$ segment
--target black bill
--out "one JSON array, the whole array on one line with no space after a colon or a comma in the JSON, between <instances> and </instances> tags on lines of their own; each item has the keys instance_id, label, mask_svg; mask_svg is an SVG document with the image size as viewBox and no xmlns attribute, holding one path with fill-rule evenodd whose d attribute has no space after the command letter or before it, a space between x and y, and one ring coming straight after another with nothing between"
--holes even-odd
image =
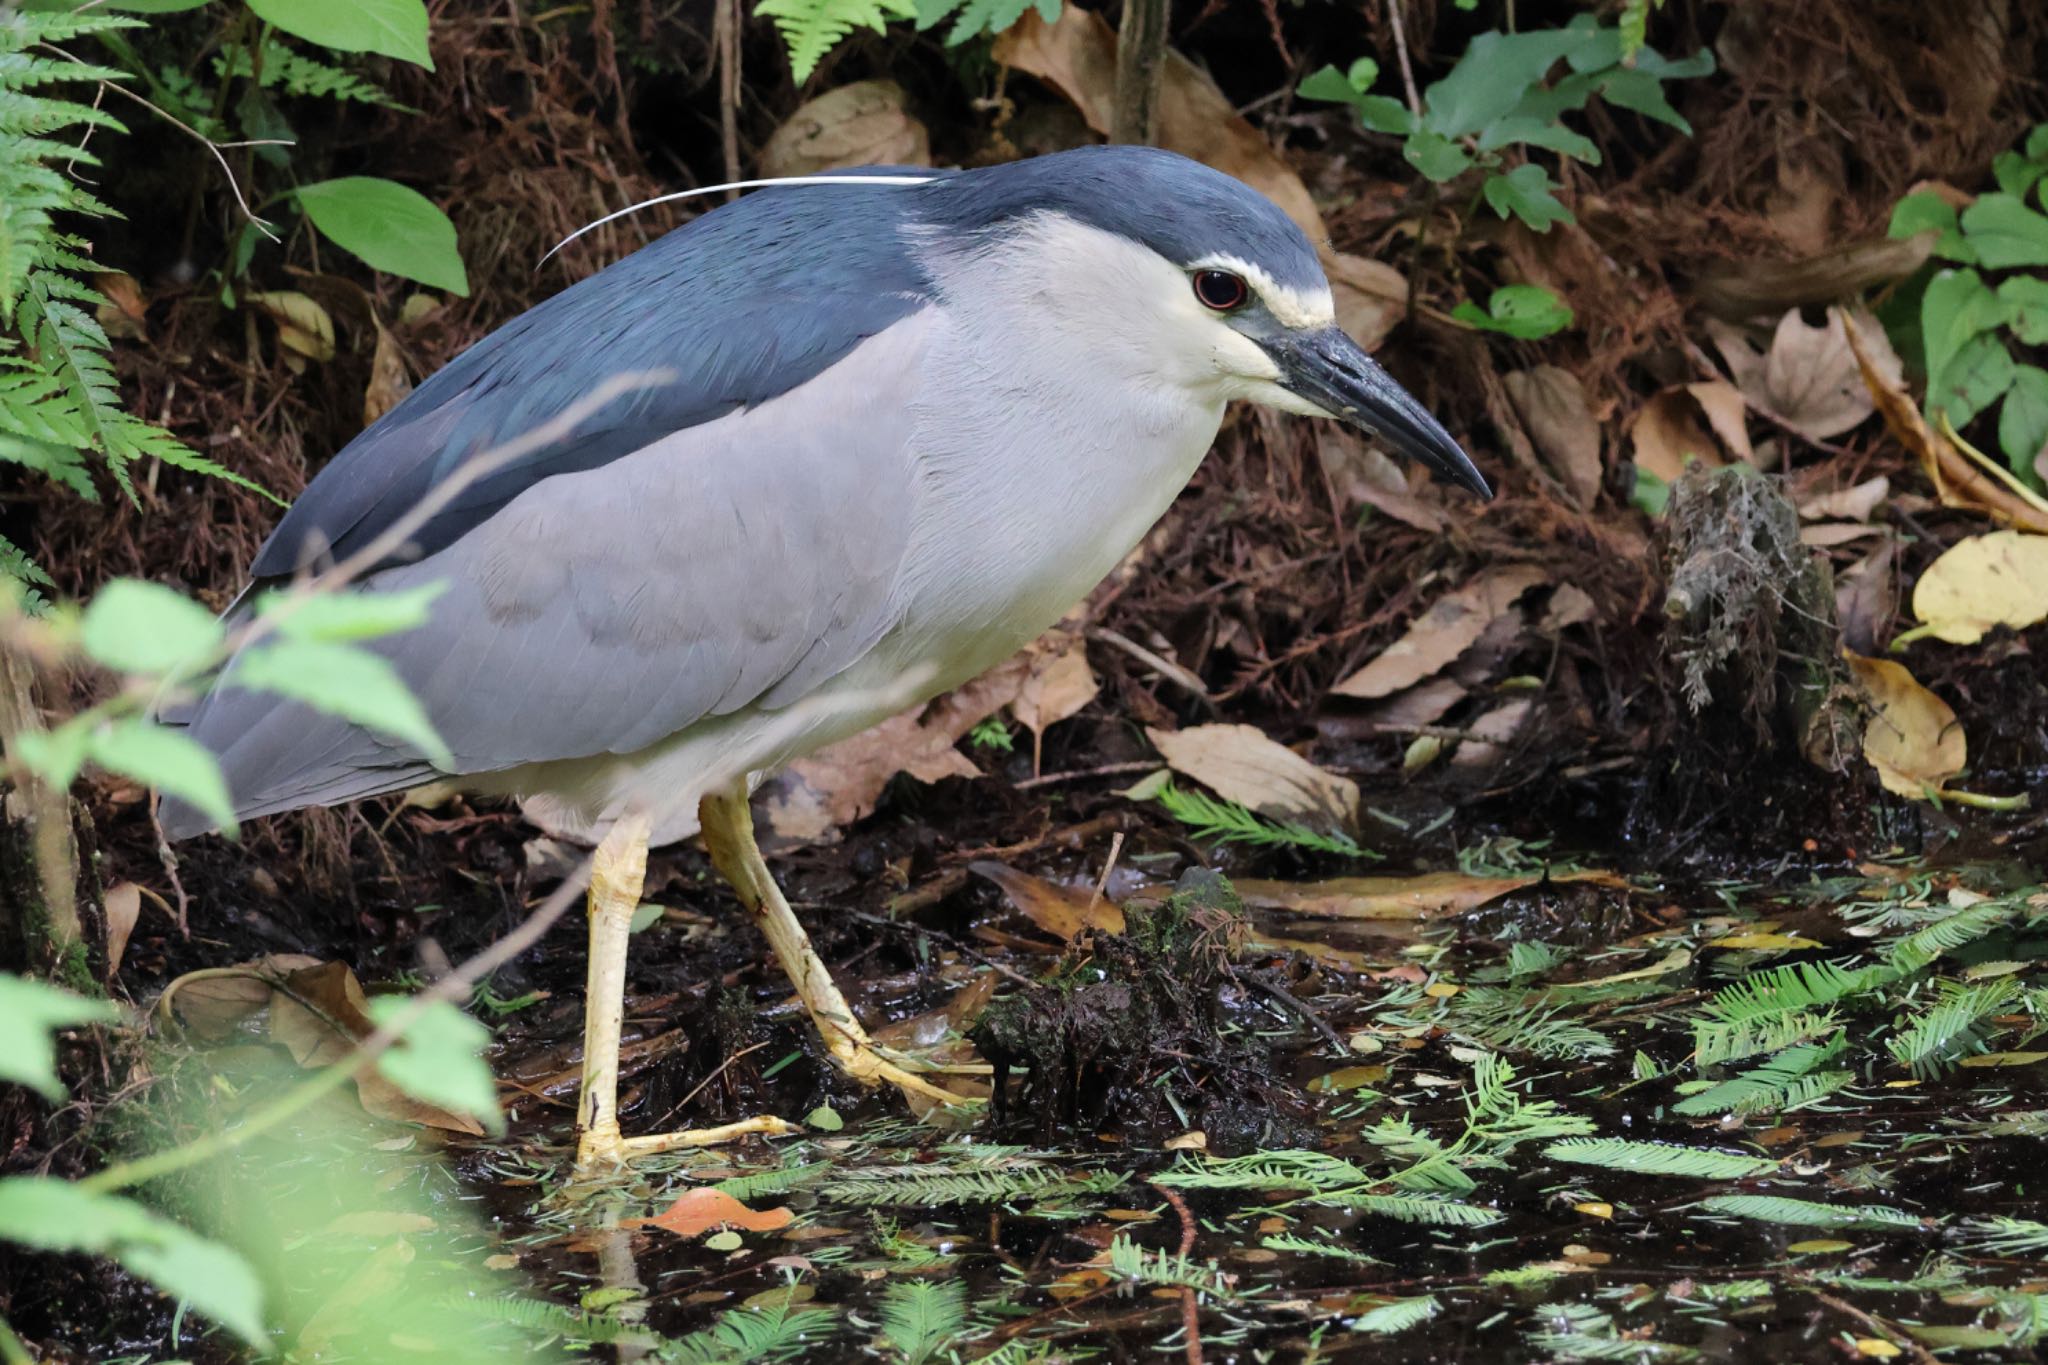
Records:
<instances>
[{"instance_id":1,"label":"black bill","mask_svg":"<svg viewBox=\"0 0 2048 1365\"><path fill-rule=\"evenodd\" d=\"M1485 499L1492 496L1489 486L1468 457L1442 426L1347 335L1332 325L1315 332L1265 340L1267 348L1282 371L1280 382L1286 389L1374 435L1400 455L1418 461L1441 478L1462 485Z\"/></svg>"}]
</instances>

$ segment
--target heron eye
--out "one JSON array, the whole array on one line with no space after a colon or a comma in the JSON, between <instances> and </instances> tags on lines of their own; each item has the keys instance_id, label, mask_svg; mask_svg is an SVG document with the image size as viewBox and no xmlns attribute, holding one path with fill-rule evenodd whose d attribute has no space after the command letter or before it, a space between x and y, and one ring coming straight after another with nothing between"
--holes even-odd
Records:
<instances>
[{"instance_id":1,"label":"heron eye","mask_svg":"<svg viewBox=\"0 0 2048 1365\"><path fill-rule=\"evenodd\" d=\"M1231 311L1243 305L1251 294L1245 279L1233 273L1217 269L1203 269L1195 272L1192 281L1195 295L1204 306L1219 312Z\"/></svg>"}]
</instances>

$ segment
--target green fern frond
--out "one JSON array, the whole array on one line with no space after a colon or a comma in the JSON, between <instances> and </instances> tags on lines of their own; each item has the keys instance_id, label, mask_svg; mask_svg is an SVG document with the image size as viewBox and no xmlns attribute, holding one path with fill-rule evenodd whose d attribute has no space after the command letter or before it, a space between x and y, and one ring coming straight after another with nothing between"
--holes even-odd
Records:
<instances>
[{"instance_id":1,"label":"green fern frond","mask_svg":"<svg viewBox=\"0 0 2048 1365\"><path fill-rule=\"evenodd\" d=\"M513 1295L486 1297L455 1296L445 1302L450 1311L518 1328L535 1336L556 1337L587 1344L609 1344L634 1331L615 1316L571 1309L550 1302Z\"/></svg>"},{"instance_id":2,"label":"green fern frond","mask_svg":"<svg viewBox=\"0 0 2048 1365\"><path fill-rule=\"evenodd\" d=\"M755 16L771 19L787 46L794 79L800 84L809 78L825 55L858 26L882 33L890 20L914 19L917 12L914 0L759 0L754 10Z\"/></svg>"},{"instance_id":3,"label":"green fern frond","mask_svg":"<svg viewBox=\"0 0 2048 1365\"><path fill-rule=\"evenodd\" d=\"M782 1195L820 1180L834 1168L831 1161L818 1161L734 1177L718 1182L713 1188L744 1203L761 1197Z\"/></svg>"},{"instance_id":4,"label":"green fern frond","mask_svg":"<svg viewBox=\"0 0 2048 1365\"><path fill-rule=\"evenodd\" d=\"M1524 991L1499 987L1475 986L1452 998L1445 1023L1464 1037L1487 1048L1532 1055L1551 1060L1572 1060L1610 1056L1616 1049L1599 1031L1559 1016L1558 1007Z\"/></svg>"},{"instance_id":5,"label":"green fern frond","mask_svg":"<svg viewBox=\"0 0 2048 1365\"><path fill-rule=\"evenodd\" d=\"M1214 1297L1229 1297L1236 1277L1218 1269L1214 1262L1195 1263L1189 1255L1171 1253L1163 1249L1148 1250L1120 1233L1112 1241L1109 1251L1110 1274L1132 1286L1142 1284L1160 1287L1189 1287Z\"/></svg>"},{"instance_id":6,"label":"green fern frond","mask_svg":"<svg viewBox=\"0 0 2048 1365\"><path fill-rule=\"evenodd\" d=\"M1965 1056L1984 1051L1983 1025L1990 1016L2003 1012L2019 996L2018 984L2009 977L1970 985L1944 980L1937 984L1935 1004L1911 1017L1902 1031L1887 1039L1887 1049L1896 1060L1911 1067L1915 1075L1925 1078L1943 1073Z\"/></svg>"},{"instance_id":7,"label":"green fern frond","mask_svg":"<svg viewBox=\"0 0 2048 1365\"><path fill-rule=\"evenodd\" d=\"M728 1312L710 1327L660 1344L653 1357L667 1365L739 1365L743 1362L772 1362L794 1359L816 1348L834 1323L834 1312L824 1308L790 1308L786 1303L763 1309L736 1309Z\"/></svg>"},{"instance_id":8,"label":"green fern frond","mask_svg":"<svg viewBox=\"0 0 2048 1365\"><path fill-rule=\"evenodd\" d=\"M1239 804L1223 800L1195 790L1182 789L1169 781L1156 792L1156 799L1171 817L1188 826L1195 837L1222 843L1240 843L1261 847L1296 847L1343 856L1373 858L1379 856L1363 848L1347 835L1322 833L1299 823L1267 819Z\"/></svg>"},{"instance_id":9,"label":"green fern frond","mask_svg":"<svg viewBox=\"0 0 2048 1365\"><path fill-rule=\"evenodd\" d=\"M375 84L339 68L301 54L274 36L263 43L260 83L265 88L280 88L286 96L349 101L414 113ZM212 65L216 79L249 78L255 65L247 46L237 46L231 57L215 56Z\"/></svg>"},{"instance_id":10,"label":"green fern frond","mask_svg":"<svg viewBox=\"0 0 2048 1365\"><path fill-rule=\"evenodd\" d=\"M1956 1241L1963 1249L1982 1255L2021 1257L2048 1256L2048 1223L2007 1216L1989 1216L1970 1219L1956 1235Z\"/></svg>"},{"instance_id":11,"label":"green fern frond","mask_svg":"<svg viewBox=\"0 0 2048 1365\"><path fill-rule=\"evenodd\" d=\"M1775 1052L1837 1033L1841 1024L1832 1012L1817 1013L1799 1010L1781 1014L1773 1014L1730 1021L1695 1019L1695 1063L1704 1067Z\"/></svg>"},{"instance_id":12,"label":"green fern frond","mask_svg":"<svg viewBox=\"0 0 2048 1365\"><path fill-rule=\"evenodd\" d=\"M1383 1264L1379 1260L1342 1244L1322 1238L1304 1236L1292 1233L1264 1235L1260 1244L1262 1248L1279 1252L1341 1260L1351 1264L1370 1265Z\"/></svg>"},{"instance_id":13,"label":"green fern frond","mask_svg":"<svg viewBox=\"0 0 2048 1365\"><path fill-rule=\"evenodd\" d=\"M1898 972L1905 973L1920 970L1944 955L1988 935L2014 918L2017 908L1994 901L1967 907L1930 924L1888 947L1888 961Z\"/></svg>"},{"instance_id":14,"label":"green fern frond","mask_svg":"<svg viewBox=\"0 0 2048 1365\"><path fill-rule=\"evenodd\" d=\"M1360 1193L1345 1193L1342 1199L1343 1204L1363 1212L1376 1214L1412 1224L1441 1226L1482 1227L1500 1221L1504 1215L1492 1209L1455 1200L1419 1195L1399 1195Z\"/></svg>"},{"instance_id":15,"label":"green fern frond","mask_svg":"<svg viewBox=\"0 0 2048 1365\"><path fill-rule=\"evenodd\" d=\"M1543 1153L1551 1159L1595 1166L1619 1172L1717 1180L1750 1178L1776 1170L1779 1164L1771 1159L1668 1143L1603 1138L1569 1139L1551 1144Z\"/></svg>"},{"instance_id":16,"label":"green fern frond","mask_svg":"<svg viewBox=\"0 0 2048 1365\"><path fill-rule=\"evenodd\" d=\"M1698 1206L1712 1213L1791 1226L1870 1231L1918 1231L1924 1227L1922 1219L1906 1211L1880 1205L1833 1205L1778 1196L1745 1194L1708 1197Z\"/></svg>"},{"instance_id":17,"label":"green fern frond","mask_svg":"<svg viewBox=\"0 0 2048 1365\"><path fill-rule=\"evenodd\" d=\"M957 17L945 40L947 47L957 46L976 36L1001 34L1019 22L1027 11L1035 7L1047 24L1058 22L1062 7L1061 0L916 0L916 26L919 32L928 31L953 16Z\"/></svg>"},{"instance_id":18,"label":"green fern frond","mask_svg":"<svg viewBox=\"0 0 2048 1365\"><path fill-rule=\"evenodd\" d=\"M1436 1317L1441 1312L1441 1304L1432 1294L1395 1300L1378 1306L1351 1320L1347 1324L1351 1330L1379 1335L1391 1335L1408 1330Z\"/></svg>"},{"instance_id":19,"label":"green fern frond","mask_svg":"<svg viewBox=\"0 0 2048 1365\"><path fill-rule=\"evenodd\" d=\"M1474 1062L1474 1088L1467 1101L1467 1141L1482 1145L1497 1157L1504 1157L1520 1143L1592 1134L1596 1128L1590 1119L1564 1112L1555 1101L1526 1099L1514 1088L1515 1068L1502 1057L1484 1054Z\"/></svg>"},{"instance_id":20,"label":"green fern frond","mask_svg":"<svg viewBox=\"0 0 2048 1365\"><path fill-rule=\"evenodd\" d=\"M958 1280L940 1281L912 1280L891 1283L883 1292L880 1307L879 1340L907 1365L922 1365L953 1342L967 1324L966 1284Z\"/></svg>"},{"instance_id":21,"label":"green fern frond","mask_svg":"<svg viewBox=\"0 0 2048 1365\"><path fill-rule=\"evenodd\" d=\"M1774 1015L1813 1010L1875 990L1893 980L1896 974L1888 967L1846 968L1831 962L1805 962L1784 965L1745 978L1721 989L1703 1011L1711 1019L1728 1025L1758 1020Z\"/></svg>"},{"instance_id":22,"label":"green fern frond","mask_svg":"<svg viewBox=\"0 0 2048 1365\"><path fill-rule=\"evenodd\" d=\"M1840 1055L1846 1047L1846 1037L1839 1032L1827 1043L1794 1046L1765 1064L1676 1102L1673 1111L1692 1118L1725 1114L1747 1115L1791 1109L1810 1104L1850 1084L1854 1074L1844 1069L1821 1070L1822 1064Z\"/></svg>"},{"instance_id":23,"label":"green fern frond","mask_svg":"<svg viewBox=\"0 0 2048 1365\"><path fill-rule=\"evenodd\" d=\"M1071 1174L1055 1166L1034 1164L982 1169L952 1169L909 1166L860 1168L843 1172L840 1177L817 1187L822 1198L859 1207L918 1205L1000 1204L1026 1198L1041 1202L1077 1195L1106 1193L1123 1185L1128 1177L1111 1171Z\"/></svg>"},{"instance_id":24,"label":"green fern frond","mask_svg":"<svg viewBox=\"0 0 2048 1365\"><path fill-rule=\"evenodd\" d=\"M1253 1191L1341 1189L1372 1184L1372 1176L1352 1163L1320 1152L1301 1149L1285 1149L1196 1164L1189 1162L1153 1177L1153 1183L1180 1188Z\"/></svg>"}]
</instances>

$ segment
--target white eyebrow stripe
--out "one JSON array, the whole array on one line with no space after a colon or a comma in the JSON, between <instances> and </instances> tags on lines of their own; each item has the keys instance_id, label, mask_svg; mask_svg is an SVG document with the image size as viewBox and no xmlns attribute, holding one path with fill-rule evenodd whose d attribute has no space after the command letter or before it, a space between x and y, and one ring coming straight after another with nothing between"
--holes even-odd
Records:
<instances>
[{"instance_id":1,"label":"white eyebrow stripe","mask_svg":"<svg viewBox=\"0 0 2048 1365\"><path fill-rule=\"evenodd\" d=\"M1203 258L1192 265L1194 269L1215 268L1238 274L1249 282L1266 306L1282 324L1290 328L1313 329L1331 325L1335 320L1333 295L1327 286L1310 290L1303 290L1282 284L1261 266L1232 255L1217 254Z\"/></svg>"}]
</instances>

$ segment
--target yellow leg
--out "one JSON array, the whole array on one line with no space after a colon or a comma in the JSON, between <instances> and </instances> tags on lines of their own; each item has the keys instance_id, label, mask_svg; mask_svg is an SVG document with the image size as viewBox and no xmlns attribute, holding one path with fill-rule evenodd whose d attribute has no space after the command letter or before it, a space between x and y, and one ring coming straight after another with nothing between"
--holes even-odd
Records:
<instances>
[{"instance_id":1,"label":"yellow leg","mask_svg":"<svg viewBox=\"0 0 2048 1365\"><path fill-rule=\"evenodd\" d=\"M617 1114L618 1067L623 1015L626 962L631 919L639 904L645 872L649 826L644 816L629 815L616 823L595 852L588 896L589 934L583 1074L578 1107L578 1169L586 1170L635 1156L723 1142L749 1133L782 1134L797 1131L795 1126L775 1118L755 1118L714 1128L635 1138L622 1137Z\"/></svg>"},{"instance_id":2,"label":"yellow leg","mask_svg":"<svg viewBox=\"0 0 2048 1365\"><path fill-rule=\"evenodd\" d=\"M975 1105L983 1101L939 1088L883 1053L870 1040L828 972L766 866L755 839L744 778L725 791L701 798L700 821L704 840L715 866L733 887L742 903L756 918L812 1018L832 1058L842 1071L864 1084L892 1083L904 1091L946 1105Z\"/></svg>"}]
</instances>

